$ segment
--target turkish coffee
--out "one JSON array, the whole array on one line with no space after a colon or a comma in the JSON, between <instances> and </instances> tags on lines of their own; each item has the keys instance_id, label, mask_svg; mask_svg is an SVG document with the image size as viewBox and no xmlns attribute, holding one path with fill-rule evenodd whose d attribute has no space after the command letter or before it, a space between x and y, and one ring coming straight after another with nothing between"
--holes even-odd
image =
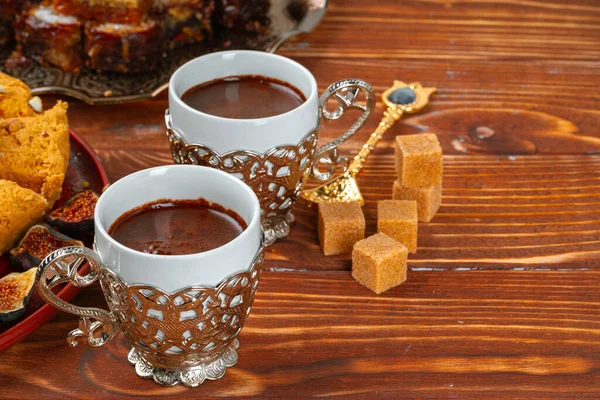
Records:
<instances>
[{"instance_id":1,"label":"turkish coffee","mask_svg":"<svg viewBox=\"0 0 600 400\"><path fill-rule=\"evenodd\" d=\"M204 199L184 200L161 199L135 208L123 214L110 226L108 233L113 239L127 247L145 253L161 255L180 255L200 253L214 249L224 245L231 241L241 234L247 226L246 222L236 213L217 204L211 203Z\"/></svg>"},{"instance_id":2,"label":"turkish coffee","mask_svg":"<svg viewBox=\"0 0 600 400\"><path fill-rule=\"evenodd\" d=\"M257 75L245 75L241 76L232 76L207 82L193 87L185 92L181 97L184 103L199 111L219 117L237 119L251 119L271 117L288 112L296 108L306 101L304 94L298 89L288 83L271 78Z\"/></svg>"}]
</instances>

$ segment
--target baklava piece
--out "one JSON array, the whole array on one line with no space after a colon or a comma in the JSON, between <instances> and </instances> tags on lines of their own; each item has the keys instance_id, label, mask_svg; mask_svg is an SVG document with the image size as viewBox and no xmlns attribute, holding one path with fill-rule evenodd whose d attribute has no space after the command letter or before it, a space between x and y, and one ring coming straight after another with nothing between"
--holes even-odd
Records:
<instances>
[{"instance_id":1,"label":"baklava piece","mask_svg":"<svg viewBox=\"0 0 600 400\"><path fill-rule=\"evenodd\" d=\"M69 15L75 15L84 20L93 20L101 22L137 23L143 20L149 11L152 5L154 0L54 0L54 6L58 13Z\"/></svg>"},{"instance_id":2,"label":"baklava piece","mask_svg":"<svg viewBox=\"0 0 600 400\"><path fill-rule=\"evenodd\" d=\"M268 14L272 3L268 0L217 0L216 6L217 8L217 23L234 32L260 34L265 33L268 29L270 22Z\"/></svg>"},{"instance_id":3,"label":"baklava piece","mask_svg":"<svg viewBox=\"0 0 600 400\"><path fill-rule=\"evenodd\" d=\"M84 51L87 58L86 66L92 69L104 71L114 71L128 73L132 73L152 70L157 64L163 53L163 42L161 25L152 19L147 19L137 24L123 24L88 22L85 25Z\"/></svg>"},{"instance_id":4,"label":"baklava piece","mask_svg":"<svg viewBox=\"0 0 600 400\"><path fill-rule=\"evenodd\" d=\"M185 2L181 0L166 0L162 2L163 8L161 16L169 48L178 48L189 44L202 42L211 37L212 30L211 19L214 9L214 1L208 1L194 2L194 0Z\"/></svg>"},{"instance_id":5,"label":"baklava piece","mask_svg":"<svg viewBox=\"0 0 600 400\"><path fill-rule=\"evenodd\" d=\"M20 52L27 57L43 65L54 65L65 71L71 71L78 70L83 64L81 53L81 29L82 25L78 17L72 16L57 14L52 7L42 5L30 7L20 14L15 23L16 37Z\"/></svg>"}]
</instances>

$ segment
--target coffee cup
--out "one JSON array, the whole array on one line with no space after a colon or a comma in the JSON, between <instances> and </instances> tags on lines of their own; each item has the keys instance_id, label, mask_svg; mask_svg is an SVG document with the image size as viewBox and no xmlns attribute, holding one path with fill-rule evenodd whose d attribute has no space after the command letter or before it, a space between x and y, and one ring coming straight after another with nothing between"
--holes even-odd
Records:
<instances>
[{"instance_id":1,"label":"coffee cup","mask_svg":"<svg viewBox=\"0 0 600 400\"><path fill-rule=\"evenodd\" d=\"M94 213L95 238L93 251L84 247L68 247L55 251L43 260L38 270L38 290L42 298L60 310L80 316L79 328L69 333L67 340L72 347L82 340L95 347L105 345L120 330L132 345L128 358L139 376L152 379L162 385L182 384L195 387L207 379L219 379L237 360L238 336L250 311L260 277L264 250L258 198L249 187L232 176L216 169L185 165L171 165L139 171L112 184L99 198ZM221 246L202 253L182 255L155 255L132 250L109 236L108 229L120 216L135 208L160 199L186 200L200 198L233 211L243 219L247 226L236 238ZM65 282L82 288L99 280L110 311L74 306L56 297L51 288ZM85 274L84 265L89 265L89 273Z\"/></svg>"},{"instance_id":2,"label":"coffee cup","mask_svg":"<svg viewBox=\"0 0 600 400\"><path fill-rule=\"evenodd\" d=\"M261 204L262 220L266 243L271 244L278 238L287 236L293 217L290 210L308 178L324 183L345 166L346 160L338 156L337 147L353 135L364 123L374 106L374 95L369 83L356 79L347 79L331 84L319 98L316 79L305 67L286 57L257 51L236 50L209 54L190 61L182 66L172 75L169 85L169 107L165 115L168 136L174 161L183 164L192 164L213 167L234 175L246 182L256 193ZM188 91L198 85L233 76L261 76L286 83L300 91L306 100L296 108L281 114L262 118L244 119L224 118L200 111L187 104L183 98ZM338 119L349 109L361 110L360 116L344 134L327 144L317 148L321 121ZM337 107L332 112L327 109L329 99L338 101Z\"/></svg>"}]
</instances>

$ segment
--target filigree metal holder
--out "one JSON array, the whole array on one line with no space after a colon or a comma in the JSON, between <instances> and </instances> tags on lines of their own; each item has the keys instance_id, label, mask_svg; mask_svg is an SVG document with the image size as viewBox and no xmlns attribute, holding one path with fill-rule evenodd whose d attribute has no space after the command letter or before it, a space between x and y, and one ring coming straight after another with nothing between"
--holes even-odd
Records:
<instances>
[{"instance_id":1,"label":"filigree metal holder","mask_svg":"<svg viewBox=\"0 0 600 400\"><path fill-rule=\"evenodd\" d=\"M170 116L167 109L166 116L167 133L174 161L179 164L191 164L212 167L234 175L250 186L257 195L261 206L261 217L265 238L265 242L268 246L278 239L287 236L294 218L289 211L299 194L309 172L318 139L317 130L309 132L297 145L275 147L262 154L244 150L236 151L220 154L206 146L199 144L187 144L171 125Z\"/></svg>"},{"instance_id":2,"label":"filigree metal holder","mask_svg":"<svg viewBox=\"0 0 600 400\"><path fill-rule=\"evenodd\" d=\"M72 331L67 338L70 345L75 347L82 339L92 346L97 347L108 343L120 329L132 346L127 359L133 365L138 376L152 380L161 385L168 386L179 384L191 387L198 386L206 380L217 380L225 374L227 367L233 366L237 361L238 336L249 314L258 286L262 268L264 246L261 246L249 270L226 278L216 286L191 286L173 293L167 293L155 287L144 285L129 285L107 268L103 267L99 258L92 250L82 247L68 247L55 251L42 261L38 273L38 291L44 300L63 311L80 316L79 328ZM77 286L88 286L99 280L110 310L78 307L65 302L54 295L52 288L63 283L72 283ZM78 270L86 261L90 267L90 272L84 276L79 275Z\"/></svg>"},{"instance_id":3,"label":"filigree metal holder","mask_svg":"<svg viewBox=\"0 0 600 400\"><path fill-rule=\"evenodd\" d=\"M394 85L386 90L382 95L382 99L387 108L378 126L358 153L353 159L348 167L340 176L321 186L303 191L301 195L306 200L316 203L357 201L363 206L364 200L357 184L355 177L362 169L367 159L387 130L393 126L405 113L410 114L421 111L428 103L430 95L435 92L437 88L425 88L418 82L407 84L400 81L394 81Z\"/></svg>"},{"instance_id":4,"label":"filigree metal holder","mask_svg":"<svg viewBox=\"0 0 600 400\"><path fill-rule=\"evenodd\" d=\"M338 156L337 147L351 137L362 127L374 106L374 92L370 85L363 81L355 79L347 79L331 84L319 98L319 116L316 128L304 136L299 143L274 147L261 154L247 150L237 150L222 154L200 143L188 143L173 125L169 111L165 111L165 121L168 140L175 163L201 165L220 169L239 178L249 185L257 195L261 206L261 214L266 246L271 245L278 239L288 236L294 217L290 210L299 196L306 181L310 178L324 183L340 170L344 171L347 167L347 159ZM321 119L334 120L341 118L346 111L351 109L362 111L360 116L343 135L317 149L317 145ZM327 111L327 104L330 99L337 100L337 107L332 111ZM364 93L364 102L359 102L359 93Z\"/></svg>"}]
</instances>

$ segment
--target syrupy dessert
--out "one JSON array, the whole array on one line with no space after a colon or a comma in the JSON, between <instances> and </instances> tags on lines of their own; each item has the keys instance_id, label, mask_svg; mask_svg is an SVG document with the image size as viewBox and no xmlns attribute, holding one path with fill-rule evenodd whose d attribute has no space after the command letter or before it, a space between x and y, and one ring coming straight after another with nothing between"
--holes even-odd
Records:
<instances>
[{"instance_id":1,"label":"syrupy dessert","mask_svg":"<svg viewBox=\"0 0 600 400\"><path fill-rule=\"evenodd\" d=\"M255 75L242 75L213 80L193 87L185 92L181 98L189 106L199 111L219 117L237 119L249 119L264 118L286 113L300 106L306 99L302 92L288 83L271 78Z\"/></svg>"},{"instance_id":2,"label":"syrupy dessert","mask_svg":"<svg viewBox=\"0 0 600 400\"><path fill-rule=\"evenodd\" d=\"M132 249L145 253L161 255L182 255L199 253L217 248L231 241L241 234L247 226L246 222L236 213L217 204L211 203L203 199L185 200L162 199L143 205L127 212L118 218L110 227L108 231L109 235L118 242Z\"/></svg>"}]
</instances>

